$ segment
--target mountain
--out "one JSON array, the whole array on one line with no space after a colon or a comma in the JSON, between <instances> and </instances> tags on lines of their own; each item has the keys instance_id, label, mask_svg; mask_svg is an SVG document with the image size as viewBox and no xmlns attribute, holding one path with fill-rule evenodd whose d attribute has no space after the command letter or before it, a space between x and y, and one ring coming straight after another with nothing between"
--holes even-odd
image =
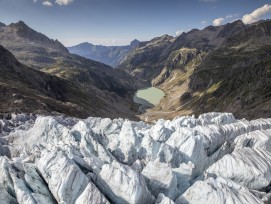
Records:
<instances>
[{"instance_id":1,"label":"mountain","mask_svg":"<svg viewBox=\"0 0 271 204\"><path fill-rule=\"evenodd\" d=\"M246 118L271 117L271 112L269 108L271 104L271 80L270 69L271 63L270 59L271 47L271 20L262 21L249 25L245 25L239 20L232 23L220 26L209 26L202 30L194 29L175 38L167 36L158 37L148 42L141 43L129 53L124 61L118 68L125 71L131 75L145 80L149 83L162 89L167 94L158 106L147 111L141 118L148 116L149 120L161 118L173 118L180 114L199 114L211 111L232 112L239 118L246 117Z\"/></svg>"},{"instance_id":2,"label":"mountain","mask_svg":"<svg viewBox=\"0 0 271 204\"><path fill-rule=\"evenodd\" d=\"M19 113L59 114L63 114L74 117L85 118L91 115L96 116L101 116L113 118L118 117L126 117L136 119L133 117L133 113L129 108L129 104L123 101L116 93L112 93L99 90L95 87L89 87L89 91L84 90L77 84L67 80L33 69L18 62L16 58L8 51L1 46L0 47L0 114L16 112Z\"/></svg>"},{"instance_id":3,"label":"mountain","mask_svg":"<svg viewBox=\"0 0 271 204\"><path fill-rule=\"evenodd\" d=\"M50 39L44 35L35 31L29 27L23 22L19 21L18 23L13 23L9 25L0 26L0 44L9 50L24 64L38 68L41 68L52 64L56 62L57 58L61 58L69 53L67 49L59 42L55 40Z\"/></svg>"},{"instance_id":4,"label":"mountain","mask_svg":"<svg viewBox=\"0 0 271 204\"><path fill-rule=\"evenodd\" d=\"M133 40L130 44L131 45L123 46L112 46L94 45L90 43L85 42L75 46L69 47L68 48L69 52L71 53L79 55L86 58L90 59L115 67L119 65L125 57L129 51L136 47L136 46L141 42L137 40Z\"/></svg>"},{"instance_id":5,"label":"mountain","mask_svg":"<svg viewBox=\"0 0 271 204\"><path fill-rule=\"evenodd\" d=\"M165 36L158 37L151 40L152 41L144 42L140 43L137 47L129 52L126 56L123 61L119 66L120 67L124 68L120 70L126 70L127 72L133 76L147 80L154 78L155 76L159 74L160 69L158 68L157 67L163 59L163 54L166 50L168 45L169 44L175 39L172 37L167 35L163 35Z\"/></svg>"},{"instance_id":6,"label":"mountain","mask_svg":"<svg viewBox=\"0 0 271 204\"><path fill-rule=\"evenodd\" d=\"M83 120L72 118L50 116L46 117L42 116L37 117L23 114L12 114L9 120L0 120L0 194L2 203L37 203L41 204L62 203L91 203L108 204L112 203L125 204L131 203L138 204L184 204L188 203L197 204L213 203L218 204L232 203L239 204L261 204L270 203L271 164L271 145L270 141L271 127L271 119L259 119L250 121L243 119L238 121L231 113L209 113L197 117L178 117L171 121L161 120L152 124L147 124L143 122L135 122L119 118L114 120L93 117Z\"/></svg>"},{"instance_id":7,"label":"mountain","mask_svg":"<svg viewBox=\"0 0 271 204\"><path fill-rule=\"evenodd\" d=\"M113 70L110 66L69 53L69 52L59 41L50 39L44 35L30 28L24 22L20 21L18 23L14 23L0 28L0 45L11 51L20 62L38 70L52 74L70 81L75 82L83 88L87 90L89 86L94 86L102 90L104 90L117 93L118 95L123 96L137 89L138 83L131 77L123 71L117 70Z\"/></svg>"},{"instance_id":8,"label":"mountain","mask_svg":"<svg viewBox=\"0 0 271 204\"><path fill-rule=\"evenodd\" d=\"M62 96L60 101L75 104L82 108L81 111L74 111L70 112L64 108L60 108L56 105L51 105L47 112L54 112L64 113L68 115L79 117L85 117L90 115L110 117L125 117L135 119L134 105L132 101L132 96L137 87L141 87L141 82L135 80L125 72L118 70L113 70L113 68L104 64L75 55L70 53L59 41L50 39L44 35L28 27L25 23L20 21L9 25L4 25L0 27L0 44L12 53L18 60L21 67L32 67L31 72L37 74L42 82L42 76L54 76L57 83L50 88L56 89L61 86L62 80L65 85L65 94L71 93L71 96ZM34 111L34 107L38 110L42 109L42 102L34 106L29 108ZM20 112L26 111L31 112L30 110L26 110L27 106L27 101L20 108ZM33 84L31 84L31 89L37 89L39 84L38 80ZM21 78L19 81L17 76L13 76L14 80L13 84L21 83ZM20 86L15 94L23 93L24 89ZM0 112L9 112L4 107ZM7 101L11 101L11 97L7 94ZM45 96L51 97L50 93L45 92ZM9 80L8 86L12 85L12 80ZM15 105L9 111L15 111ZM25 74L30 73L27 68ZM22 75L26 78L30 80L31 78ZM34 72L33 69L34 69L40 72ZM44 72L50 75L43 75ZM9 71L9 76L13 73ZM30 89L27 94L31 93ZM2 74L4 78L6 74ZM3 62L3 67L6 65ZM54 99L59 100L59 97ZM37 99L35 96L33 99Z\"/></svg>"}]
</instances>

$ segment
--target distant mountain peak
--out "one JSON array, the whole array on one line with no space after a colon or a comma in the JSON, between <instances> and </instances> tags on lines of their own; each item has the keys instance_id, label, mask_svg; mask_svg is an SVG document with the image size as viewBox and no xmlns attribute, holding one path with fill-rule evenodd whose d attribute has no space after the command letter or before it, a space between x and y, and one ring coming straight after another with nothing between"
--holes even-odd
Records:
<instances>
[{"instance_id":1,"label":"distant mountain peak","mask_svg":"<svg viewBox=\"0 0 271 204\"><path fill-rule=\"evenodd\" d=\"M139 40L135 39L132 41L131 41L130 45L131 47L135 47L141 42Z\"/></svg>"},{"instance_id":2,"label":"distant mountain peak","mask_svg":"<svg viewBox=\"0 0 271 204\"><path fill-rule=\"evenodd\" d=\"M95 45L91 43L87 42L84 42L74 46L68 47L70 53L76 54L84 57L89 59L104 63L113 67L117 67L126 56L128 52L136 47L141 43L139 40L135 39L128 45L120 46L115 45L113 46L99 45Z\"/></svg>"},{"instance_id":3,"label":"distant mountain peak","mask_svg":"<svg viewBox=\"0 0 271 204\"><path fill-rule=\"evenodd\" d=\"M5 27L6 25L4 23L0 22L0 27Z\"/></svg>"},{"instance_id":4,"label":"distant mountain peak","mask_svg":"<svg viewBox=\"0 0 271 204\"><path fill-rule=\"evenodd\" d=\"M16 23L14 23L18 25L27 26L28 27L26 23L23 21L19 21Z\"/></svg>"},{"instance_id":5,"label":"distant mountain peak","mask_svg":"<svg viewBox=\"0 0 271 204\"><path fill-rule=\"evenodd\" d=\"M49 38L45 35L41 33L36 31L28 26L25 22L21 21L20 21L16 23L12 23L7 27L11 28L12 32L14 33L21 38L25 39L43 46L52 48L53 49L66 53L68 53L67 47L66 49L64 45L63 45L57 40L53 40Z\"/></svg>"},{"instance_id":6,"label":"distant mountain peak","mask_svg":"<svg viewBox=\"0 0 271 204\"><path fill-rule=\"evenodd\" d=\"M22 21L18 21L17 23L11 23L9 26L16 29L21 29L22 31L22 29L26 30L27 29L32 30L26 23Z\"/></svg>"},{"instance_id":7,"label":"distant mountain peak","mask_svg":"<svg viewBox=\"0 0 271 204\"><path fill-rule=\"evenodd\" d=\"M80 43L79 45L84 46L93 46L95 45L89 42L82 42L84 43Z\"/></svg>"},{"instance_id":8,"label":"distant mountain peak","mask_svg":"<svg viewBox=\"0 0 271 204\"><path fill-rule=\"evenodd\" d=\"M234 24L239 24L244 25L243 21L239 19L240 20L237 20L231 23Z\"/></svg>"}]
</instances>

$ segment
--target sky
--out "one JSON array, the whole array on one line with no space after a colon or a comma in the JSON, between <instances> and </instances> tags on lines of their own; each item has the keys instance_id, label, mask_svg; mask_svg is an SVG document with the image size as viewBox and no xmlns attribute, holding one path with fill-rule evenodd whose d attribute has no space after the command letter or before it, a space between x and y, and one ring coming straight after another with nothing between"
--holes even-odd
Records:
<instances>
[{"instance_id":1,"label":"sky","mask_svg":"<svg viewBox=\"0 0 271 204\"><path fill-rule=\"evenodd\" d=\"M0 0L0 22L8 24L21 20L34 29L44 34L53 39L57 39L66 46L75 45L84 42L89 42L94 44L113 45L125 45L136 39L143 41L149 40L155 37L167 34L175 36L188 31L194 28L201 29L209 25L217 25L225 24L241 18L247 24L252 23L260 19L271 19L271 0Z\"/></svg>"}]
</instances>

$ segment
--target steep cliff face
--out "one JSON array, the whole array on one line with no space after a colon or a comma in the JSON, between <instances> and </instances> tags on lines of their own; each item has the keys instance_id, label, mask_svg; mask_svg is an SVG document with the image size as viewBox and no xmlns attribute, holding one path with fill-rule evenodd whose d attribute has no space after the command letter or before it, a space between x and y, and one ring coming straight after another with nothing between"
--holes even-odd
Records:
<instances>
[{"instance_id":1,"label":"steep cliff face","mask_svg":"<svg viewBox=\"0 0 271 204\"><path fill-rule=\"evenodd\" d=\"M271 20L267 20L248 25L244 25L241 20L218 27L210 26L202 30L192 30L168 42L165 40L159 43L164 45L162 50L156 49L157 59L154 63L146 57L139 58L136 65L127 61L123 63L124 70L133 75L134 71L138 67L143 67L141 73L148 72L148 76L143 74L138 76L161 88L166 92L166 96L157 107L147 112L142 118L148 117L153 119L161 117L172 118L179 114L199 114L213 110L234 112L237 117L241 117L254 118L263 116L268 117L271 113L267 108L270 104L270 61L271 37L270 33L271 27ZM145 56L144 50L140 51L138 46L133 53L140 52L140 56ZM137 54L130 53L130 59L137 59ZM146 62L150 62L147 68L143 66ZM146 51L151 48L145 48Z\"/></svg>"}]
</instances>

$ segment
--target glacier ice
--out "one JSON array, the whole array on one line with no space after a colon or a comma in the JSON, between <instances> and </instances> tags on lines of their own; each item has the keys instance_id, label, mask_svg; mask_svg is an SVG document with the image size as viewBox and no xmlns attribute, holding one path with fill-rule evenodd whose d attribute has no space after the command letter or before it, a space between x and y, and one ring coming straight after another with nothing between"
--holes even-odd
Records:
<instances>
[{"instance_id":1,"label":"glacier ice","mask_svg":"<svg viewBox=\"0 0 271 204\"><path fill-rule=\"evenodd\" d=\"M257 196L247 188L240 185L230 180L228 180L218 177L215 179L211 177L206 180L195 182L185 193L176 200L175 204L185 204L190 203L188 204L209 203L222 203L229 204L233 203L238 204L253 203L258 204L263 203L261 196Z\"/></svg>"},{"instance_id":2,"label":"glacier ice","mask_svg":"<svg viewBox=\"0 0 271 204\"><path fill-rule=\"evenodd\" d=\"M0 201L4 203L42 203L46 204L55 203L79 204L84 203L116 203L125 204L129 203L140 204L149 203L164 204L181 203L264 203L270 199L271 191L271 119L259 119L250 121L243 119L238 121L231 113L206 113L196 118L192 116L186 116L178 117L171 121L162 119L152 124L131 121L124 119L90 118L83 120L60 116L38 116L31 114L11 114L11 118L0 120Z\"/></svg>"}]
</instances>

